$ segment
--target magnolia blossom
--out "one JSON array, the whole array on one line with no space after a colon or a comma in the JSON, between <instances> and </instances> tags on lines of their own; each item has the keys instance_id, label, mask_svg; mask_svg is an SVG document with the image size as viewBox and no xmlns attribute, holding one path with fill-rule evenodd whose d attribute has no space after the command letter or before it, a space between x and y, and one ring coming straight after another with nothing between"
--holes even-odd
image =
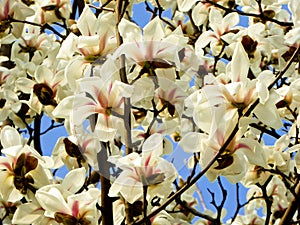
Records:
<instances>
[{"instance_id":1,"label":"magnolia blossom","mask_svg":"<svg viewBox=\"0 0 300 225\"><path fill-rule=\"evenodd\" d=\"M179 68L179 59L178 54L174 54L174 52L177 52L183 48L187 43L187 39L183 37L182 30L181 32L180 27L167 36L164 28L161 22L158 18L154 18L148 25L143 28L143 34L138 26L131 22L125 19L122 19L118 27L120 33L123 38L125 43L121 46L117 50L114 55L116 58L123 54L133 63L139 65L142 70L144 67L144 72L149 72L151 76L154 69L161 68L170 68L175 67Z\"/></svg>"},{"instance_id":2,"label":"magnolia blossom","mask_svg":"<svg viewBox=\"0 0 300 225\"><path fill-rule=\"evenodd\" d=\"M117 160L114 156L109 159L116 164L116 166L123 170L118 177L114 181L110 189L109 194L110 197L122 195L128 202L132 204L143 196L143 187L146 186L149 188L149 194L153 197L159 193L159 196L165 197L169 194L168 190L164 190L165 185L171 184L171 183L176 177L177 173L172 163L169 162L159 156L161 153L155 150L151 151L144 151L143 149L142 156L135 152L128 155Z\"/></svg>"},{"instance_id":3,"label":"magnolia blossom","mask_svg":"<svg viewBox=\"0 0 300 225\"><path fill-rule=\"evenodd\" d=\"M29 146L25 144L20 135L14 128L7 126L1 130L1 143L3 147L2 152L5 156L0 156L0 180L2 184L0 188L0 192L4 198L10 200L8 201L14 202L19 200L30 191L33 192L37 189L49 183L50 176L46 171L47 166L51 166L51 161L49 158L40 156L34 149Z\"/></svg>"},{"instance_id":4,"label":"magnolia blossom","mask_svg":"<svg viewBox=\"0 0 300 225\"><path fill-rule=\"evenodd\" d=\"M95 130L100 140L105 141L111 140L119 129L122 132L119 125L121 122L120 116L121 118L123 114L123 103L125 97L130 97L132 92L132 87L118 81L110 81L106 82L97 77L91 78L84 78L79 81L80 89L82 93L75 96L74 102L73 121L75 126L81 125L89 116L93 115L97 115L97 120L95 124Z\"/></svg>"},{"instance_id":5,"label":"magnolia blossom","mask_svg":"<svg viewBox=\"0 0 300 225\"><path fill-rule=\"evenodd\" d=\"M23 77L20 77L16 82L17 87L23 92L30 95L30 99L26 102L36 113L40 114L44 107L46 112L47 110L51 117L51 112L57 104L57 99L59 95L58 92L60 88L64 81L63 71L55 71L51 70L45 66L41 65L36 68L34 76L35 80Z\"/></svg>"},{"instance_id":6,"label":"magnolia blossom","mask_svg":"<svg viewBox=\"0 0 300 225\"><path fill-rule=\"evenodd\" d=\"M51 225L58 225L59 223L55 221L56 220L50 217L46 216L45 215L45 211L41 206L35 197L31 197L31 202L25 203L17 206L17 208L12 219L12 223L15 224L29 224L36 225L40 224Z\"/></svg>"},{"instance_id":7,"label":"magnolia blossom","mask_svg":"<svg viewBox=\"0 0 300 225\"><path fill-rule=\"evenodd\" d=\"M98 139L95 134L86 134L82 131L81 135L71 136L68 138L63 137L58 140L53 150L52 155L53 159L55 163L53 168L59 168L65 165L70 170L83 166L83 167L88 168L88 165L92 166L94 170L98 170L97 154L100 150L100 144Z\"/></svg>"},{"instance_id":8,"label":"magnolia blossom","mask_svg":"<svg viewBox=\"0 0 300 225\"><path fill-rule=\"evenodd\" d=\"M29 61L33 62L37 65L41 64L46 57L50 57L52 55L56 55L58 51L59 45L55 40L56 39L54 35L40 34L40 28L36 27L30 25L25 27L24 32L23 31L22 36L15 41L12 47L12 51L11 58L12 60L19 59L23 61L24 63Z\"/></svg>"},{"instance_id":9,"label":"magnolia blossom","mask_svg":"<svg viewBox=\"0 0 300 225\"><path fill-rule=\"evenodd\" d=\"M216 160L209 169L207 173L207 178L212 181L216 179L220 175L225 176L230 182L235 183L241 180L245 175L247 170L247 166L244 161L246 160L251 164L266 168L267 166L266 155L259 143L252 139L248 138L242 138L238 133L230 142L226 148ZM200 164L202 168L206 168L213 159L218 153L233 129L235 122L229 119L224 121L221 115L223 112L218 111L214 116L210 134L209 136L204 134L192 132L186 134L180 142L180 146L187 152L200 152ZM194 139L194 143L190 142Z\"/></svg>"},{"instance_id":10,"label":"magnolia blossom","mask_svg":"<svg viewBox=\"0 0 300 225\"><path fill-rule=\"evenodd\" d=\"M210 26L212 30L208 30L202 33L195 43L195 47L198 48L202 48L208 45L209 43L214 55L217 55L221 50L224 43L222 42L230 43L230 40L234 34L232 31L232 27L236 26L239 22L239 18L237 13L231 13L227 14L224 18L219 10L212 8L210 10L209 16Z\"/></svg>"},{"instance_id":11,"label":"magnolia blossom","mask_svg":"<svg viewBox=\"0 0 300 225\"><path fill-rule=\"evenodd\" d=\"M59 184L52 184L44 186L37 191L31 202L18 206L15 214L13 218L13 223L32 224L46 224L48 225L66 223L66 222L81 223L98 224L97 222L100 215L97 211L95 205L97 203L99 196L99 190L91 187L88 191L76 194L83 185L85 181L85 174L86 172L84 168L79 168L71 171L66 175L64 180Z\"/></svg>"},{"instance_id":12,"label":"magnolia blossom","mask_svg":"<svg viewBox=\"0 0 300 225\"><path fill-rule=\"evenodd\" d=\"M160 76L158 80L159 88L154 92L157 92L155 96L159 99L158 110L160 110L160 108L167 108L163 111L167 111L167 112L171 117L178 116L180 117L183 111L184 101L185 97L186 99L186 94L180 87L176 85L176 83L168 79L161 77Z\"/></svg>"},{"instance_id":13,"label":"magnolia blossom","mask_svg":"<svg viewBox=\"0 0 300 225\"><path fill-rule=\"evenodd\" d=\"M45 215L53 219L60 224L70 223L77 224L90 224L94 225L98 224L99 214L96 208L97 199L99 194L99 190L95 189L89 189L88 191L73 195L68 196L67 199L64 199L60 191L54 187L50 188L44 189L39 189L36 194L36 197L40 204L45 210Z\"/></svg>"},{"instance_id":14,"label":"magnolia blossom","mask_svg":"<svg viewBox=\"0 0 300 225\"><path fill-rule=\"evenodd\" d=\"M86 74L90 75L92 72L91 63L102 65L109 53L111 53L116 47L116 43L114 25L114 15L110 13L96 17L90 8L86 5L76 25L74 25L82 35L78 36L71 32L63 43L57 57L64 60L67 60L67 64L65 73L69 86L74 92L77 88L76 84L76 80L82 77Z\"/></svg>"}]
</instances>

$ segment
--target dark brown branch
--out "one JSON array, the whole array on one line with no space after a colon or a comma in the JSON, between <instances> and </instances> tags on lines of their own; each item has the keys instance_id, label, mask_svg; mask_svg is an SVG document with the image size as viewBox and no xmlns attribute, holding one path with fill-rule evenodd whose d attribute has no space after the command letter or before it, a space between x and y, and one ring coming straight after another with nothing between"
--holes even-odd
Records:
<instances>
[{"instance_id":1,"label":"dark brown branch","mask_svg":"<svg viewBox=\"0 0 300 225\"><path fill-rule=\"evenodd\" d=\"M224 206L225 202L227 198L227 192L223 185L221 181L221 179L222 178L218 177L218 183L221 189L222 194L222 198L223 197L221 202L219 206L217 206L217 216L216 220L217 220L220 225L221 223L221 216L222 210Z\"/></svg>"},{"instance_id":2,"label":"dark brown branch","mask_svg":"<svg viewBox=\"0 0 300 225\"><path fill-rule=\"evenodd\" d=\"M233 223L233 222L236 218L240 210L241 209L252 201L256 199L261 199L264 197L260 196L255 196L255 192L254 195L245 202L241 204L239 198L239 183L237 183L236 186L236 192L237 206L236 210L233 217L232 216L231 223Z\"/></svg>"},{"instance_id":3,"label":"dark brown branch","mask_svg":"<svg viewBox=\"0 0 300 225\"><path fill-rule=\"evenodd\" d=\"M194 208L191 207L186 204L186 202L185 202L178 198L177 200L176 198L176 202L186 210L196 216L207 220L211 222L212 225L216 224L216 219L215 219L212 217L206 214L202 213L198 211Z\"/></svg>"},{"instance_id":4,"label":"dark brown branch","mask_svg":"<svg viewBox=\"0 0 300 225\"><path fill-rule=\"evenodd\" d=\"M101 203L102 223L104 225L109 225L113 224L113 209L112 205L113 201L108 195L111 184L109 179L110 177L110 165L108 161L107 162L108 157L107 154L106 143L102 142L101 143L101 149L97 156L98 160L100 177L101 185Z\"/></svg>"},{"instance_id":5,"label":"dark brown branch","mask_svg":"<svg viewBox=\"0 0 300 225\"><path fill-rule=\"evenodd\" d=\"M297 110L297 108L294 110L293 111L287 103L286 107L290 112L292 115L295 121L297 121L298 115L296 112ZM295 143L294 143L295 145L299 144L299 129L297 125L295 128L296 133L295 136Z\"/></svg>"},{"instance_id":6,"label":"dark brown branch","mask_svg":"<svg viewBox=\"0 0 300 225\"><path fill-rule=\"evenodd\" d=\"M77 0L78 2L78 9L79 17L81 15L85 6L85 1L83 0Z\"/></svg>"},{"instance_id":7,"label":"dark brown branch","mask_svg":"<svg viewBox=\"0 0 300 225\"><path fill-rule=\"evenodd\" d=\"M126 153L127 155L131 153L132 153L132 148L131 127L131 103L130 98L124 98L124 119L123 117L125 131L124 134ZM123 44L123 40L119 32L118 27L119 24L123 16L126 11L126 7L129 5L128 1L117 0L116 3L115 7L116 21L116 35L118 47L119 46ZM125 62L125 55L121 55L119 58L120 66L119 72L121 81L126 84L128 84L128 81L126 73ZM124 201L125 207L125 211L126 223L130 225L133 221L133 207L126 201Z\"/></svg>"},{"instance_id":8,"label":"dark brown branch","mask_svg":"<svg viewBox=\"0 0 300 225\"><path fill-rule=\"evenodd\" d=\"M252 123L248 125L259 130L263 133L267 134L277 139L279 139L281 136L274 130L270 130L265 127L255 123Z\"/></svg>"},{"instance_id":9,"label":"dark brown branch","mask_svg":"<svg viewBox=\"0 0 300 225\"><path fill-rule=\"evenodd\" d=\"M272 213L271 206L272 208L272 203L273 201L272 196L268 196L267 191L267 186L270 182L272 180L273 176L270 176L266 182L262 185L258 184L255 184L261 189L263 196L264 201L265 199L266 207L266 214L265 225L269 225L270 223L270 221Z\"/></svg>"},{"instance_id":10,"label":"dark brown branch","mask_svg":"<svg viewBox=\"0 0 300 225\"><path fill-rule=\"evenodd\" d=\"M72 20L75 20L76 16L76 14L78 2L77 0L73 0L72 9L72 11L69 18Z\"/></svg>"},{"instance_id":11,"label":"dark brown branch","mask_svg":"<svg viewBox=\"0 0 300 225\"><path fill-rule=\"evenodd\" d=\"M148 203L147 198L148 186L144 184L143 189L143 215L144 223L145 225L149 225L151 224L149 220L148 218L147 220L147 209Z\"/></svg>"},{"instance_id":12,"label":"dark brown branch","mask_svg":"<svg viewBox=\"0 0 300 225\"><path fill-rule=\"evenodd\" d=\"M10 21L13 22L18 23L22 23L31 25L40 27L43 32L46 28L47 29L51 31L56 35L62 39L65 39L66 37L58 32L57 30L48 24L44 24L44 25L28 21L24 21L15 19L14 18L10 18Z\"/></svg>"},{"instance_id":13,"label":"dark brown branch","mask_svg":"<svg viewBox=\"0 0 300 225\"><path fill-rule=\"evenodd\" d=\"M42 113L41 115L37 114L36 115L34 121L34 137L33 135L34 146L35 150L41 155L43 154L42 151L40 139L41 135L41 123Z\"/></svg>"}]
</instances>

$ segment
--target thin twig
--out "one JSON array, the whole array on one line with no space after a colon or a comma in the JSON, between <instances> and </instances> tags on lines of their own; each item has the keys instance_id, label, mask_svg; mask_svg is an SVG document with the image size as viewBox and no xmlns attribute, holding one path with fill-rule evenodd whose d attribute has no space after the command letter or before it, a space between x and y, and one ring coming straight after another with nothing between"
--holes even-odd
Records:
<instances>
[{"instance_id":1,"label":"thin twig","mask_svg":"<svg viewBox=\"0 0 300 225\"><path fill-rule=\"evenodd\" d=\"M263 196L264 201L265 199L266 207L266 214L265 225L269 225L270 224L271 214L272 216L272 211L271 209L273 200L272 196L268 196L267 190L267 186L270 182L272 180L273 176L270 176L267 180L263 185L258 184L260 183L255 184L261 189Z\"/></svg>"},{"instance_id":2,"label":"thin twig","mask_svg":"<svg viewBox=\"0 0 300 225\"><path fill-rule=\"evenodd\" d=\"M221 178L220 177L216 178L218 179L218 183L221 189L222 195L222 200L219 206L217 206L217 216L216 220L217 220L219 224L221 224L221 220L222 210L226 201L227 197L227 191L224 187L221 181Z\"/></svg>"},{"instance_id":3,"label":"thin twig","mask_svg":"<svg viewBox=\"0 0 300 225\"><path fill-rule=\"evenodd\" d=\"M177 200L176 198L176 202L186 210L196 216L207 220L211 222L212 224L216 224L216 219L215 219L212 217L206 214L200 212L196 210L196 209L189 206L188 206L186 202L181 200L179 197Z\"/></svg>"},{"instance_id":4,"label":"thin twig","mask_svg":"<svg viewBox=\"0 0 300 225\"><path fill-rule=\"evenodd\" d=\"M19 23L27 24L40 27L42 30L47 29L51 31L56 35L62 39L65 39L66 37L60 33L54 28L48 24L44 24L44 25L28 21L26 21L18 20L14 18L10 18L11 23L12 22Z\"/></svg>"}]
</instances>

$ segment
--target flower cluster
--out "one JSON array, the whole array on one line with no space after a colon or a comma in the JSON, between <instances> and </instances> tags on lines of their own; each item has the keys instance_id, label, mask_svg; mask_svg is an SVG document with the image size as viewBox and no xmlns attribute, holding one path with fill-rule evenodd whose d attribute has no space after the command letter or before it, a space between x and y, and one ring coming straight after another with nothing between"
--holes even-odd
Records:
<instances>
[{"instance_id":1,"label":"flower cluster","mask_svg":"<svg viewBox=\"0 0 300 225\"><path fill-rule=\"evenodd\" d=\"M298 0L206 0L202 1L186 0L125 1L119 0L93 1L43 0L1 0L0 6L0 221L4 224L64 224L104 225L139 224L169 225L186 224L287 224L299 223L299 207L297 203L300 193L300 155L299 150L300 130L300 71L299 67L300 27L300 4ZM231 214L223 209L228 193L222 183L223 177L238 189L241 185L248 192L245 204L238 197L235 211ZM219 205L214 193L209 190L214 211L206 207L200 178L204 176L220 187L222 200ZM151 14L151 18L143 28L136 23L133 8L139 6L144 8ZM42 136L54 131L59 127L64 127L66 135L55 140L50 152L45 154L50 145ZM51 125L42 130L44 119L51 120ZM55 173L65 171L62 179ZM239 214L243 207L245 215Z\"/></svg>"}]
</instances>

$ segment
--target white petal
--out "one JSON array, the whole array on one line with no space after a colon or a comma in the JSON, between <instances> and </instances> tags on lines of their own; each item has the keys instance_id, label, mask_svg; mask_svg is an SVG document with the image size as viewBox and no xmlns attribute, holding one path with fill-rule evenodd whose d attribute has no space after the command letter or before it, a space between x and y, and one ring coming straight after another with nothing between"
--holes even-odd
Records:
<instances>
[{"instance_id":1,"label":"white petal","mask_svg":"<svg viewBox=\"0 0 300 225\"><path fill-rule=\"evenodd\" d=\"M71 32L68 36L63 42L61 45L61 47L57 55L57 58L60 59L71 60L75 51L76 51L76 42L78 38L75 34Z\"/></svg>"},{"instance_id":2,"label":"white petal","mask_svg":"<svg viewBox=\"0 0 300 225\"><path fill-rule=\"evenodd\" d=\"M257 92L260 99L260 102L263 104L265 104L269 97L269 92L268 88L269 84L273 81L274 77L273 73L271 71L267 70L259 74L258 78L258 82L256 84Z\"/></svg>"},{"instance_id":3,"label":"white petal","mask_svg":"<svg viewBox=\"0 0 300 225\"><path fill-rule=\"evenodd\" d=\"M179 11L184 12L186 12L190 10L195 3L195 1L193 0L177 0L178 7Z\"/></svg>"},{"instance_id":4,"label":"white petal","mask_svg":"<svg viewBox=\"0 0 300 225\"><path fill-rule=\"evenodd\" d=\"M134 104L140 101L145 100L151 101L154 95L154 89L155 89L153 81L149 78L147 77L143 77L134 82L133 87L134 91L133 89L132 99L131 97L132 104Z\"/></svg>"},{"instance_id":5,"label":"white petal","mask_svg":"<svg viewBox=\"0 0 300 225\"><path fill-rule=\"evenodd\" d=\"M133 87L129 85L124 83L117 80L115 81L113 86L116 86L118 91L119 91L120 95L127 98L130 97L131 97L131 96L133 92Z\"/></svg>"},{"instance_id":6,"label":"white petal","mask_svg":"<svg viewBox=\"0 0 300 225\"><path fill-rule=\"evenodd\" d=\"M83 121L87 119L88 117L96 112L96 104L91 98L83 96L84 95L77 95L74 100L74 102L72 114L74 121L73 120L74 125L81 125Z\"/></svg>"},{"instance_id":7,"label":"white petal","mask_svg":"<svg viewBox=\"0 0 300 225\"><path fill-rule=\"evenodd\" d=\"M192 153L196 152L200 152L203 146L203 141L206 140L207 140L207 135L201 133L195 132L187 132L182 138L179 143L178 143L181 148L186 152Z\"/></svg>"},{"instance_id":8,"label":"white petal","mask_svg":"<svg viewBox=\"0 0 300 225\"><path fill-rule=\"evenodd\" d=\"M77 47L79 48L92 47L98 47L100 40L99 36L98 35L95 35L91 36L79 36L78 41Z\"/></svg>"},{"instance_id":9,"label":"white petal","mask_svg":"<svg viewBox=\"0 0 300 225\"><path fill-rule=\"evenodd\" d=\"M250 62L246 52L244 48L241 43L237 43L232 57L231 66L231 76L232 82L237 81L244 81L247 79L248 71L250 66Z\"/></svg>"},{"instance_id":10,"label":"white petal","mask_svg":"<svg viewBox=\"0 0 300 225\"><path fill-rule=\"evenodd\" d=\"M57 107L53 110L52 114L57 118L67 118L69 117L71 112L72 112L74 101L74 96L69 96L65 98L56 106Z\"/></svg>"},{"instance_id":11,"label":"white petal","mask_svg":"<svg viewBox=\"0 0 300 225\"><path fill-rule=\"evenodd\" d=\"M245 138L244 138L240 140L241 148L240 148L236 151L242 151L246 156L249 162L250 163L254 165L260 166L264 168L268 167L267 166L267 161L266 156L264 150L260 144L256 141L251 139Z\"/></svg>"},{"instance_id":12,"label":"white petal","mask_svg":"<svg viewBox=\"0 0 300 225\"><path fill-rule=\"evenodd\" d=\"M1 131L1 143L4 149L5 148L11 147L17 145L22 145L22 140L20 135L17 130L12 127L8 126L5 126Z\"/></svg>"},{"instance_id":13,"label":"white petal","mask_svg":"<svg viewBox=\"0 0 300 225\"><path fill-rule=\"evenodd\" d=\"M216 36L214 32L210 30L208 31L206 31L200 35L195 44L195 49L197 53L201 47L202 48L203 48L208 45L211 41L216 40Z\"/></svg>"},{"instance_id":14,"label":"white petal","mask_svg":"<svg viewBox=\"0 0 300 225\"><path fill-rule=\"evenodd\" d=\"M205 6L201 3L200 2L193 8L192 13L192 18L194 21L195 25L199 26L203 24L208 18L208 11Z\"/></svg>"},{"instance_id":15,"label":"white petal","mask_svg":"<svg viewBox=\"0 0 300 225\"><path fill-rule=\"evenodd\" d=\"M148 23L144 28L144 40L147 41L155 40L160 41L165 35L164 28L161 21L159 17L156 17Z\"/></svg>"},{"instance_id":16,"label":"white petal","mask_svg":"<svg viewBox=\"0 0 300 225\"><path fill-rule=\"evenodd\" d=\"M85 7L79 18L77 22L77 25L82 35L89 36L95 34L95 30L96 26L95 25L97 21L97 19L93 12L91 10L89 6L87 5L85 5Z\"/></svg>"},{"instance_id":17,"label":"white petal","mask_svg":"<svg viewBox=\"0 0 300 225\"><path fill-rule=\"evenodd\" d=\"M65 177L61 185L63 190L68 192L69 193L76 193L83 185L85 181L86 175L86 171L84 167L82 167L70 171Z\"/></svg>"},{"instance_id":18,"label":"white petal","mask_svg":"<svg viewBox=\"0 0 300 225\"><path fill-rule=\"evenodd\" d=\"M229 28L230 28L238 24L239 22L239 17L238 13L230 13L226 15L223 19L223 25L225 25Z\"/></svg>"},{"instance_id":19,"label":"white petal","mask_svg":"<svg viewBox=\"0 0 300 225\"><path fill-rule=\"evenodd\" d=\"M118 31L119 29L120 34L124 40L124 42L134 42L132 41L138 42L142 40L142 34L140 27L135 24L131 22L126 19L123 18L119 24L118 27Z\"/></svg>"},{"instance_id":20,"label":"white petal","mask_svg":"<svg viewBox=\"0 0 300 225\"><path fill-rule=\"evenodd\" d=\"M41 206L46 210L51 213L60 212L68 214L72 215L71 214L71 210L68 206L60 191L56 188L54 187L52 187L48 190L39 189L36 193L36 197Z\"/></svg>"},{"instance_id":21,"label":"white petal","mask_svg":"<svg viewBox=\"0 0 300 225\"><path fill-rule=\"evenodd\" d=\"M18 206L17 209L14 214L12 221L13 224L31 224L38 219L43 216L44 212L44 211L40 206L32 204L33 203L26 203Z\"/></svg>"},{"instance_id":22,"label":"white petal","mask_svg":"<svg viewBox=\"0 0 300 225\"><path fill-rule=\"evenodd\" d=\"M213 24L212 28L215 32L216 30L213 28L217 25L221 25L223 18L222 14L221 14L220 10L219 10L215 8L211 8L210 10L209 19L209 20L211 24L212 26Z\"/></svg>"},{"instance_id":23,"label":"white petal","mask_svg":"<svg viewBox=\"0 0 300 225\"><path fill-rule=\"evenodd\" d=\"M27 93L29 94L33 88L33 87L35 83L34 81L24 77L20 77L22 78L18 78L15 83L16 87L22 91L22 92Z\"/></svg>"},{"instance_id":24,"label":"white petal","mask_svg":"<svg viewBox=\"0 0 300 225\"><path fill-rule=\"evenodd\" d=\"M147 154L151 153L152 155L159 156L163 153L163 135L158 133L155 133L153 134L145 140L145 141L142 148L142 153L147 155Z\"/></svg>"},{"instance_id":25,"label":"white petal","mask_svg":"<svg viewBox=\"0 0 300 225\"><path fill-rule=\"evenodd\" d=\"M48 81L51 81L53 77L53 73L50 69L45 66L39 66L36 70L35 74L35 78L38 83L43 83L47 81L49 84L50 82Z\"/></svg>"},{"instance_id":26,"label":"white petal","mask_svg":"<svg viewBox=\"0 0 300 225\"><path fill-rule=\"evenodd\" d=\"M282 127L282 123L281 118L277 109L275 105L279 99L278 95L273 92L271 92L271 94L265 104L261 104L261 103L257 105L254 111L255 114L258 118L260 120L265 124L275 129L279 129Z\"/></svg>"}]
</instances>

